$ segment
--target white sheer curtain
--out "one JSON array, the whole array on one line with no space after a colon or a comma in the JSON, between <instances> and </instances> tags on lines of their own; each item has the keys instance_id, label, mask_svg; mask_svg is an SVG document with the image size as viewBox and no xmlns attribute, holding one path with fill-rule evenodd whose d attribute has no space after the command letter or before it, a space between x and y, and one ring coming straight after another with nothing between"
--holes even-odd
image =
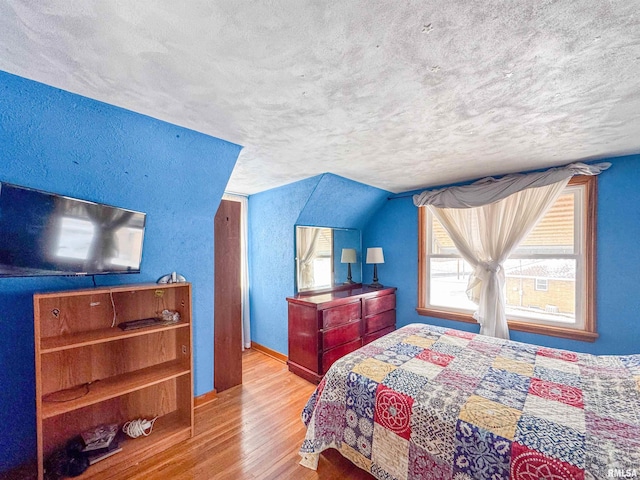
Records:
<instances>
[{"instance_id":1,"label":"white sheer curtain","mask_svg":"<svg viewBox=\"0 0 640 480\"><path fill-rule=\"evenodd\" d=\"M487 335L508 339L509 335L505 309L504 287L505 279L503 264L511 253L535 226L553 204L574 174L596 175L609 167L608 162L596 165L575 164L532 174L507 175L501 179L484 179L469 185L425 192L414 196L415 206L428 206L447 232L463 258L474 267L467 286L467 295L479 306L474 316L481 326L480 333Z\"/></svg>"},{"instance_id":2,"label":"white sheer curtain","mask_svg":"<svg viewBox=\"0 0 640 480\"><path fill-rule=\"evenodd\" d=\"M242 328L242 350L251 348L250 319L250 289L248 259L248 200L246 196L234 194L225 193L222 199L239 202L241 205L240 238L241 244L241 276Z\"/></svg>"},{"instance_id":3,"label":"white sheer curtain","mask_svg":"<svg viewBox=\"0 0 640 480\"><path fill-rule=\"evenodd\" d=\"M296 240L297 238L296 253L299 273L298 284L298 290L308 288L314 284L314 279L313 262L318 244L318 240L320 233L320 229L316 228L296 227L297 231Z\"/></svg>"},{"instance_id":4,"label":"white sheer curtain","mask_svg":"<svg viewBox=\"0 0 640 480\"><path fill-rule=\"evenodd\" d=\"M557 198L567 184L568 179L547 186L529 189L510 195L504 199L485 206L463 209L428 207L447 231L462 256L473 268L467 288L468 297L478 305L478 309L474 316L481 326L480 333L500 338L510 338L506 319L504 290L505 278L503 264L518 244L522 241Z\"/></svg>"}]
</instances>

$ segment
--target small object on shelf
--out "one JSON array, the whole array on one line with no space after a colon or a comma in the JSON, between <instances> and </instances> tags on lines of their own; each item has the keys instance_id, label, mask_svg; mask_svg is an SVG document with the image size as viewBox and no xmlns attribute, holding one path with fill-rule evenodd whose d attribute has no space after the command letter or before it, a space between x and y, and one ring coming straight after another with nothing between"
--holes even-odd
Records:
<instances>
[{"instance_id":1,"label":"small object on shelf","mask_svg":"<svg viewBox=\"0 0 640 480\"><path fill-rule=\"evenodd\" d=\"M171 324L178 323L180 320L180 314L176 311L172 311L166 309L162 311L162 319L165 325L166 324Z\"/></svg>"},{"instance_id":2,"label":"small object on shelf","mask_svg":"<svg viewBox=\"0 0 640 480\"><path fill-rule=\"evenodd\" d=\"M86 455L89 462L89 465L93 465L98 462L112 456L113 455L122 451L122 447L116 447L105 452L92 454L93 455Z\"/></svg>"},{"instance_id":3,"label":"small object on shelf","mask_svg":"<svg viewBox=\"0 0 640 480\"><path fill-rule=\"evenodd\" d=\"M150 420L142 419L138 419L131 421L125 423L122 428L122 431L132 438L136 438L140 436L147 436L151 433L154 424L158 417L157 416Z\"/></svg>"},{"instance_id":4,"label":"small object on shelf","mask_svg":"<svg viewBox=\"0 0 640 480\"><path fill-rule=\"evenodd\" d=\"M184 276L175 272L171 273L163 276L157 280L158 285L159 284L163 284L180 283L186 282L186 280Z\"/></svg>"},{"instance_id":5,"label":"small object on shelf","mask_svg":"<svg viewBox=\"0 0 640 480\"><path fill-rule=\"evenodd\" d=\"M149 317L151 318L146 318L142 319L129 321L118 324L118 327L124 331L132 330L145 327L159 325L163 323L163 319L154 317Z\"/></svg>"},{"instance_id":6,"label":"small object on shelf","mask_svg":"<svg viewBox=\"0 0 640 480\"><path fill-rule=\"evenodd\" d=\"M80 436L85 446L81 450L82 453L87 453L91 451L96 451L108 448L115 438L118 432L118 424L102 424L81 433Z\"/></svg>"},{"instance_id":7,"label":"small object on shelf","mask_svg":"<svg viewBox=\"0 0 640 480\"><path fill-rule=\"evenodd\" d=\"M77 477L86 471L90 464L88 459L84 456L75 451L61 448L56 450L48 456L44 462L44 473L46 473L46 479L59 479L69 477Z\"/></svg>"}]
</instances>

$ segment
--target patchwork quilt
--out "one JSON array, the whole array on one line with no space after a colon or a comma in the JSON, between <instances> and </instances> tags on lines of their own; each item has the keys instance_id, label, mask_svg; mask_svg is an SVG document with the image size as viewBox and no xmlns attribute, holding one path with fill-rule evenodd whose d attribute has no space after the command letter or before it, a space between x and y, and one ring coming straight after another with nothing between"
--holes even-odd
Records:
<instances>
[{"instance_id":1,"label":"patchwork quilt","mask_svg":"<svg viewBox=\"0 0 640 480\"><path fill-rule=\"evenodd\" d=\"M640 477L640 355L620 356L597 356L547 348L422 324L413 324L402 328L342 358L333 365L310 398L301 415L308 430L300 451L302 465L316 469L320 452L331 447L378 479L432 479L436 480L503 479L534 480L605 479L615 477Z\"/></svg>"}]
</instances>

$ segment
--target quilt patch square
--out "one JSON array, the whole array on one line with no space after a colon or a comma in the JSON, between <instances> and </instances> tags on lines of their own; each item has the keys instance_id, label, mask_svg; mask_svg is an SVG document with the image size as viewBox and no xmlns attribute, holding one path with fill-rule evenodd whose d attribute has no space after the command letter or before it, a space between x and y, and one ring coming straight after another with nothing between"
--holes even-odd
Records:
<instances>
[{"instance_id":1,"label":"quilt patch square","mask_svg":"<svg viewBox=\"0 0 640 480\"><path fill-rule=\"evenodd\" d=\"M460 373L467 376L480 378L485 375L490 367L491 363L483 358L473 358L465 351L459 355L449 363L448 370Z\"/></svg>"},{"instance_id":2,"label":"quilt patch square","mask_svg":"<svg viewBox=\"0 0 640 480\"><path fill-rule=\"evenodd\" d=\"M379 383L385 378L387 374L395 370L396 366L387 363L373 358L368 358L352 368L352 372L358 373Z\"/></svg>"},{"instance_id":3,"label":"quilt patch square","mask_svg":"<svg viewBox=\"0 0 640 480\"><path fill-rule=\"evenodd\" d=\"M580 368L578 364L574 362L571 362L547 356L537 355L535 361L535 366L543 367L558 370L567 373L576 375L580 375Z\"/></svg>"},{"instance_id":4,"label":"quilt patch square","mask_svg":"<svg viewBox=\"0 0 640 480\"><path fill-rule=\"evenodd\" d=\"M423 348L418 346L406 343L403 341L398 343L389 349L394 352L399 356L403 356L407 357L407 360L413 358L418 354L424 350Z\"/></svg>"},{"instance_id":5,"label":"quilt patch square","mask_svg":"<svg viewBox=\"0 0 640 480\"><path fill-rule=\"evenodd\" d=\"M532 364L499 356L494 359L493 364L492 363L493 368L509 371L515 373L526 376L533 376L534 367Z\"/></svg>"},{"instance_id":6,"label":"quilt patch square","mask_svg":"<svg viewBox=\"0 0 640 480\"><path fill-rule=\"evenodd\" d=\"M622 442L610 441L588 435L585 437L587 454L585 460L586 466L586 470L593 475L591 478L601 479L611 478L607 473L612 469L635 469L640 462L640 449Z\"/></svg>"},{"instance_id":7,"label":"quilt patch square","mask_svg":"<svg viewBox=\"0 0 640 480\"><path fill-rule=\"evenodd\" d=\"M359 452L347 444L343 443L339 450L343 456L350 460L353 464L362 469L366 471L370 471L371 466L371 462L370 458L365 457Z\"/></svg>"},{"instance_id":8,"label":"quilt patch square","mask_svg":"<svg viewBox=\"0 0 640 480\"><path fill-rule=\"evenodd\" d=\"M475 425L506 439L513 440L518 422L522 412L493 401L486 399L476 395L472 395L462 407L459 415L459 419L470 424Z\"/></svg>"},{"instance_id":9,"label":"quilt patch square","mask_svg":"<svg viewBox=\"0 0 640 480\"><path fill-rule=\"evenodd\" d=\"M582 409L584 406L582 390L571 386L564 385L532 377L529 389L529 393L546 399L553 400Z\"/></svg>"},{"instance_id":10,"label":"quilt patch square","mask_svg":"<svg viewBox=\"0 0 640 480\"><path fill-rule=\"evenodd\" d=\"M409 396L393 390L383 385L379 385L376 394L374 419L376 423L381 425L388 430L401 437L408 440L411 435L411 418L414 399Z\"/></svg>"},{"instance_id":11,"label":"quilt patch square","mask_svg":"<svg viewBox=\"0 0 640 480\"><path fill-rule=\"evenodd\" d=\"M624 423L640 425L640 412L630 409L628 405L640 405L640 392L634 388L634 384L632 380L628 379L610 380L603 380L593 379L583 393L587 410L601 416L613 418Z\"/></svg>"},{"instance_id":12,"label":"quilt patch square","mask_svg":"<svg viewBox=\"0 0 640 480\"><path fill-rule=\"evenodd\" d=\"M531 449L542 453L550 457L564 461L583 469L585 468L585 435L571 428L543 419L524 414L520 419L517 425L516 434L513 440Z\"/></svg>"},{"instance_id":13,"label":"quilt patch square","mask_svg":"<svg viewBox=\"0 0 640 480\"><path fill-rule=\"evenodd\" d=\"M640 424L632 425L609 417L601 416L589 411L585 412L586 420L586 431L590 436L604 440L623 442L631 446L637 448L640 452Z\"/></svg>"},{"instance_id":14,"label":"quilt patch square","mask_svg":"<svg viewBox=\"0 0 640 480\"><path fill-rule=\"evenodd\" d=\"M480 382L481 378L473 376L469 376L453 370L445 369L436 378L437 382L443 385L469 393L472 393Z\"/></svg>"},{"instance_id":15,"label":"quilt patch square","mask_svg":"<svg viewBox=\"0 0 640 480\"><path fill-rule=\"evenodd\" d=\"M426 389L422 390L419 395L415 398L414 410L418 404L425 409L431 409L437 412L439 417L446 419L455 424L462 406L465 404L470 395L465 392L453 390L447 386L439 384L436 382L430 382Z\"/></svg>"},{"instance_id":16,"label":"quilt patch square","mask_svg":"<svg viewBox=\"0 0 640 480\"><path fill-rule=\"evenodd\" d=\"M374 424L372 463L382 466L386 472L399 480L406 480L408 475L409 441L397 435L378 424Z\"/></svg>"},{"instance_id":17,"label":"quilt patch square","mask_svg":"<svg viewBox=\"0 0 640 480\"><path fill-rule=\"evenodd\" d=\"M474 393L487 399L492 400L517 410L522 410L529 388L530 378L526 376L511 372L490 368L479 384Z\"/></svg>"},{"instance_id":18,"label":"quilt patch square","mask_svg":"<svg viewBox=\"0 0 640 480\"><path fill-rule=\"evenodd\" d=\"M405 370L406 370L425 377L429 379L434 379L443 369L443 367L434 364L420 359L415 358L398 367Z\"/></svg>"},{"instance_id":19,"label":"quilt patch square","mask_svg":"<svg viewBox=\"0 0 640 480\"><path fill-rule=\"evenodd\" d=\"M535 395L529 395L525 402L523 412L528 415L548 420L565 426L573 429L581 433L585 433L585 410L553 400L546 399Z\"/></svg>"},{"instance_id":20,"label":"quilt patch square","mask_svg":"<svg viewBox=\"0 0 640 480\"><path fill-rule=\"evenodd\" d=\"M346 395L346 408L353 410L357 416L363 417L373 420L374 416L374 404L378 383L366 377L354 372L350 372L347 378Z\"/></svg>"},{"instance_id":21,"label":"quilt patch square","mask_svg":"<svg viewBox=\"0 0 640 480\"><path fill-rule=\"evenodd\" d=\"M431 350L455 356L459 355L463 351L464 347L448 342L442 340L442 336L441 339L436 342L432 345Z\"/></svg>"},{"instance_id":22,"label":"quilt patch square","mask_svg":"<svg viewBox=\"0 0 640 480\"><path fill-rule=\"evenodd\" d=\"M628 369L634 374L640 374L640 354L631 355L623 356L617 359L619 363Z\"/></svg>"},{"instance_id":23,"label":"quilt patch square","mask_svg":"<svg viewBox=\"0 0 640 480\"><path fill-rule=\"evenodd\" d=\"M588 366L582 365L581 370L582 374L599 381L618 381L626 376L629 377L628 371L624 368L620 366L613 367L601 365L597 366Z\"/></svg>"},{"instance_id":24,"label":"quilt patch square","mask_svg":"<svg viewBox=\"0 0 640 480\"><path fill-rule=\"evenodd\" d=\"M419 404L414 404L414 414L411 421L412 434L410 440L432 456L437 457L448 463L452 462L453 455L453 451L452 447L455 440L455 420L446 415L444 416L426 406Z\"/></svg>"},{"instance_id":25,"label":"quilt patch square","mask_svg":"<svg viewBox=\"0 0 640 480\"><path fill-rule=\"evenodd\" d=\"M517 349L515 346L508 345L504 345L499 352L499 356L513 360L516 360L528 363L533 363L534 359L535 360L537 348L533 348L525 344L521 349L519 344Z\"/></svg>"},{"instance_id":26,"label":"quilt patch square","mask_svg":"<svg viewBox=\"0 0 640 480\"><path fill-rule=\"evenodd\" d=\"M582 383L578 375L538 366L535 367L533 376L539 379L579 388L581 388Z\"/></svg>"},{"instance_id":27,"label":"quilt patch square","mask_svg":"<svg viewBox=\"0 0 640 480\"><path fill-rule=\"evenodd\" d=\"M451 480L452 476L452 469L450 463L433 456L412 442L410 442L409 449L409 478L417 480Z\"/></svg>"},{"instance_id":28,"label":"quilt patch square","mask_svg":"<svg viewBox=\"0 0 640 480\"><path fill-rule=\"evenodd\" d=\"M463 348L467 346L470 342L470 338L458 335L449 335L445 333L445 334L441 336L437 343L443 344L447 344Z\"/></svg>"},{"instance_id":29,"label":"quilt patch square","mask_svg":"<svg viewBox=\"0 0 640 480\"><path fill-rule=\"evenodd\" d=\"M411 356L399 353L395 350L387 349L381 353L374 356L375 359L394 366L399 366L413 358L413 356Z\"/></svg>"},{"instance_id":30,"label":"quilt patch square","mask_svg":"<svg viewBox=\"0 0 640 480\"><path fill-rule=\"evenodd\" d=\"M429 349L425 349L416 356L415 358L429 362L442 367L446 367L455 357L452 355L435 351Z\"/></svg>"},{"instance_id":31,"label":"quilt patch square","mask_svg":"<svg viewBox=\"0 0 640 480\"><path fill-rule=\"evenodd\" d=\"M399 392L415 398L426 386L429 381L428 378L410 371L400 368L395 370L386 376L383 382L384 385Z\"/></svg>"},{"instance_id":32,"label":"quilt patch square","mask_svg":"<svg viewBox=\"0 0 640 480\"><path fill-rule=\"evenodd\" d=\"M330 444L334 444L338 447L340 446L344 430L345 423L345 406L344 402L323 402L319 403L314 413L314 423L316 439L324 443Z\"/></svg>"},{"instance_id":33,"label":"quilt patch square","mask_svg":"<svg viewBox=\"0 0 640 480\"><path fill-rule=\"evenodd\" d=\"M568 362L577 362L579 359L578 354L574 352L548 348L544 347L540 347L537 351L537 355L562 360Z\"/></svg>"},{"instance_id":34,"label":"quilt patch square","mask_svg":"<svg viewBox=\"0 0 640 480\"><path fill-rule=\"evenodd\" d=\"M476 334L469 332L458 330L453 329L449 329L444 332L445 335L469 340L473 339L476 335Z\"/></svg>"},{"instance_id":35,"label":"quilt patch square","mask_svg":"<svg viewBox=\"0 0 640 480\"><path fill-rule=\"evenodd\" d=\"M509 440L461 420L456 425L456 442L453 466L454 474L458 472L466 474L475 479L509 480L509 463L511 443Z\"/></svg>"},{"instance_id":36,"label":"quilt patch square","mask_svg":"<svg viewBox=\"0 0 640 480\"><path fill-rule=\"evenodd\" d=\"M539 479L552 479L585 480L584 470L563 461L544 455L514 441L511 448L511 469L510 467L511 478L516 479L530 480Z\"/></svg>"},{"instance_id":37,"label":"quilt patch square","mask_svg":"<svg viewBox=\"0 0 640 480\"><path fill-rule=\"evenodd\" d=\"M373 421L365 417L359 417L353 409L346 409L346 425L344 429L343 441L350 446L361 455L367 459L371 459L371 448L373 436Z\"/></svg>"},{"instance_id":38,"label":"quilt patch square","mask_svg":"<svg viewBox=\"0 0 640 480\"><path fill-rule=\"evenodd\" d=\"M500 352L502 347L499 345L489 343L477 340L478 339L472 339L468 345L468 348L485 355L488 357L493 357L499 352Z\"/></svg>"},{"instance_id":39,"label":"quilt patch square","mask_svg":"<svg viewBox=\"0 0 640 480\"><path fill-rule=\"evenodd\" d=\"M404 339L404 343L413 345L424 348L429 348L435 343L435 339L430 338L426 338L418 335L411 335Z\"/></svg>"},{"instance_id":40,"label":"quilt patch square","mask_svg":"<svg viewBox=\"0 0 640 480\"><path fill-rule=\"evenodd\" d=\"M361 348L360 352L365 354L367 356L373 356L382 353L385 349L376 345L375 343L371 343L366 345Z\"/></svg>"}]
</instances>

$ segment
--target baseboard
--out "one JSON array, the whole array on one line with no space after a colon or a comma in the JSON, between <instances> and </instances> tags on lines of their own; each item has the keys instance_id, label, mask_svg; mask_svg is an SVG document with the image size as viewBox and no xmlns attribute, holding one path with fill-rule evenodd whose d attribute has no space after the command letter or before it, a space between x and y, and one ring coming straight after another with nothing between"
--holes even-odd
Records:
<instances>
[{"instance_id":1,"label":"baseboard","mask_svg":"<svg viewBox=\"0 0 640 480\"><path fill-rule=\"evenodd\" d=\"M214 401L217 397L217 392L214 388L213 390L209 392L194 398L194 408L198 408L208 404Z\"/></svg>"},{"instance_id":2,"label":"baseboard","mask_svg":"<svg viewBox=\"0 0 640 480\"><path fill-rule=\"evenodd\" d=\"M281 353L259 344L251 341L251 348L252 348L281 362L286 364L288 360L287 356Z\"/></svg>"}]
</instances>

